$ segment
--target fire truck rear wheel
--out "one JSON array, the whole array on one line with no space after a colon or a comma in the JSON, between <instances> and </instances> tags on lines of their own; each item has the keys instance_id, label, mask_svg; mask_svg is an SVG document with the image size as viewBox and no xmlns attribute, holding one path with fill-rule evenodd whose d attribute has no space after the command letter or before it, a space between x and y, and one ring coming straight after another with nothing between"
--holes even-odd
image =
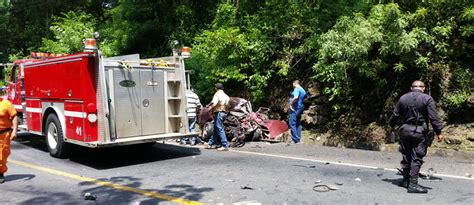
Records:
<instances>
[{"instance_id":1,"label":"fire truck rear wheel","mask_svg":"<svg viewBox=\"0 0 474 205\"><path fill-rule=\"evenodd\" d=\"M69 144L67 144L64 140L64 136L60 122L58 118L55 114L51 114L47 117L45 129L47 131L45 132L48 149L50 153L51 156L58 158L65 158L68 156L69 152Z\"/></svg>"}]
</instances>

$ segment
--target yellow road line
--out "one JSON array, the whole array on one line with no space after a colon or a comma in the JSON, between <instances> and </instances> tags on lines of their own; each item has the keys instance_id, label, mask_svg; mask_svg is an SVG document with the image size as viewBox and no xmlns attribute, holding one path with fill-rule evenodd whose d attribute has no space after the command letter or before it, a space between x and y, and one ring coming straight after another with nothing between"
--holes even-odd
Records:
<instances>
[{"instance_id":1,"label":"yellow road line","mask_svg":"<svg viewBox=\"0 0 474 205\"><path fill-rule=\"evenodd\" d=\"M87 177L77 175L61 171L32 164L24 162L13 160L9 160L10 163L24 167L29 168L47 173L64 177L76 180L83 182L87 182L114 189L124 191L126 191L154 198L168 201L173 202L180 204L193 205L201 205L202 203L172 196L162 194L155 192L147 191L142 189L130 187L122 185L109 182Z\"/></svg>"}]
</instances>

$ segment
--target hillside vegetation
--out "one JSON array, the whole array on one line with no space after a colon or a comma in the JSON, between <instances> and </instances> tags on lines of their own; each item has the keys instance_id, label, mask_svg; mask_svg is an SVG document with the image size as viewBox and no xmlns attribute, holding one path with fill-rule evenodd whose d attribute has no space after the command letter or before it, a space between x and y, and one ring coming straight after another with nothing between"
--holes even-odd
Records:
<instances>
[{"instance_id":1,"label":"hillside vegetation","mask_svg":"<svg viewBox=\"0 0 474 205\"><path fill-rule=\"evenodd\" d=\"M353 138L372 125L385 126L393 104L409 87L412 81L418 79L425 81L431 94L438 103L443 120L448 124L474 123L473 65L474 43L474 1L393 1L389 3L366 1L276 1L222 0L190 1L111 0L69 1L10 0L0 6L0 58L5 62L26 56L32 51L39 51L55 53L70 53L82 50L80 41L85 37L91 37L94 30L101 33L101 49L108 56L135 53L148 57L169 55L173 40L192 47L192 57L187 63L187 68L193 71L192 83L205 102L210 99L214 83L222 82L231 95L251 99L256 106L271 107L277 117L286 118L287 98L291 89L291 80L300 79L310 95L305 103L307 110L304 116L305 128L336 131L345 130L344 138Z\"/></svg>"}]
</instances>

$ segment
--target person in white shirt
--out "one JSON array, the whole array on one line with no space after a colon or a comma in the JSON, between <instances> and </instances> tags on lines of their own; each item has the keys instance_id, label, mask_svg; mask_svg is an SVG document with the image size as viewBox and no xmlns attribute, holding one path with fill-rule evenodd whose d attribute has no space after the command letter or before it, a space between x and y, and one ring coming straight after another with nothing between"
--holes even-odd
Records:
<instances>
[{"instance_id":1,"label":"person in white shirt","mask_svg":"<svg viewBox=\"0 0 474 205\"><path fill-rule=\"evenodd\" d=\"M199 97L196 93L194 93L192 88L190 88L190 89L186 91L187 106L187 110L188 120L189 130L191 133L195 133L195 128L197 120L197 114L201 107L202 107ZM180 139L180 144L185 145L187 140L189 140L190 145L195 145L196 143L196 138L197 137L193 136L189 138L190 139L184 138Z\"/></svg>"},{"instance_id":2,"label":"person in white shirt","mask_svg":"<svg viewBox=\"0 0 474 205\"><path fill-rule=\"evenodd\" d=\"M222 147L218 148L219 151L229 151L229 145L227 139L223 122L228 108L230 98L224 91L224 85L218 82L215 86L216 92L213 97L213 99L210 104L209 107L214 114L214 131L212 136L208 143L208 149L216 148L217 139L220 138L220 140Z\"/></svg>"}]
</instances>

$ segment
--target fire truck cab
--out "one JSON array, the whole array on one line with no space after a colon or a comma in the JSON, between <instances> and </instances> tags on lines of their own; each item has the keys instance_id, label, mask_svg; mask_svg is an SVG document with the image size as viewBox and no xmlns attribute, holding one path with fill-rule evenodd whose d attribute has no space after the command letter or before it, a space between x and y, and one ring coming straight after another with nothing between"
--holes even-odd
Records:
<instances>
[{"instance_id":1,"label":"fire truck cab","mask_svg":"<svg viewBox=\"0 0 474 205\"><path fill-rule=\"evenodd\" d=\"M39 53L32 53L31 59L18 60L13 63L6 95L7 99L11 101L18 113L21 129L34 134L45 136L48 148L52 157L64 158L68 156L70 144L95 148L144 143L153 143L160 140L196 135L189 132L186 110L186 77L184 63L184 59L190 56L189 48L173 49L173 56L142 60L138 54L105 58L96 47L91 46L84 52L68 55L54 55Z\"/></svg>"}]
</instances>

